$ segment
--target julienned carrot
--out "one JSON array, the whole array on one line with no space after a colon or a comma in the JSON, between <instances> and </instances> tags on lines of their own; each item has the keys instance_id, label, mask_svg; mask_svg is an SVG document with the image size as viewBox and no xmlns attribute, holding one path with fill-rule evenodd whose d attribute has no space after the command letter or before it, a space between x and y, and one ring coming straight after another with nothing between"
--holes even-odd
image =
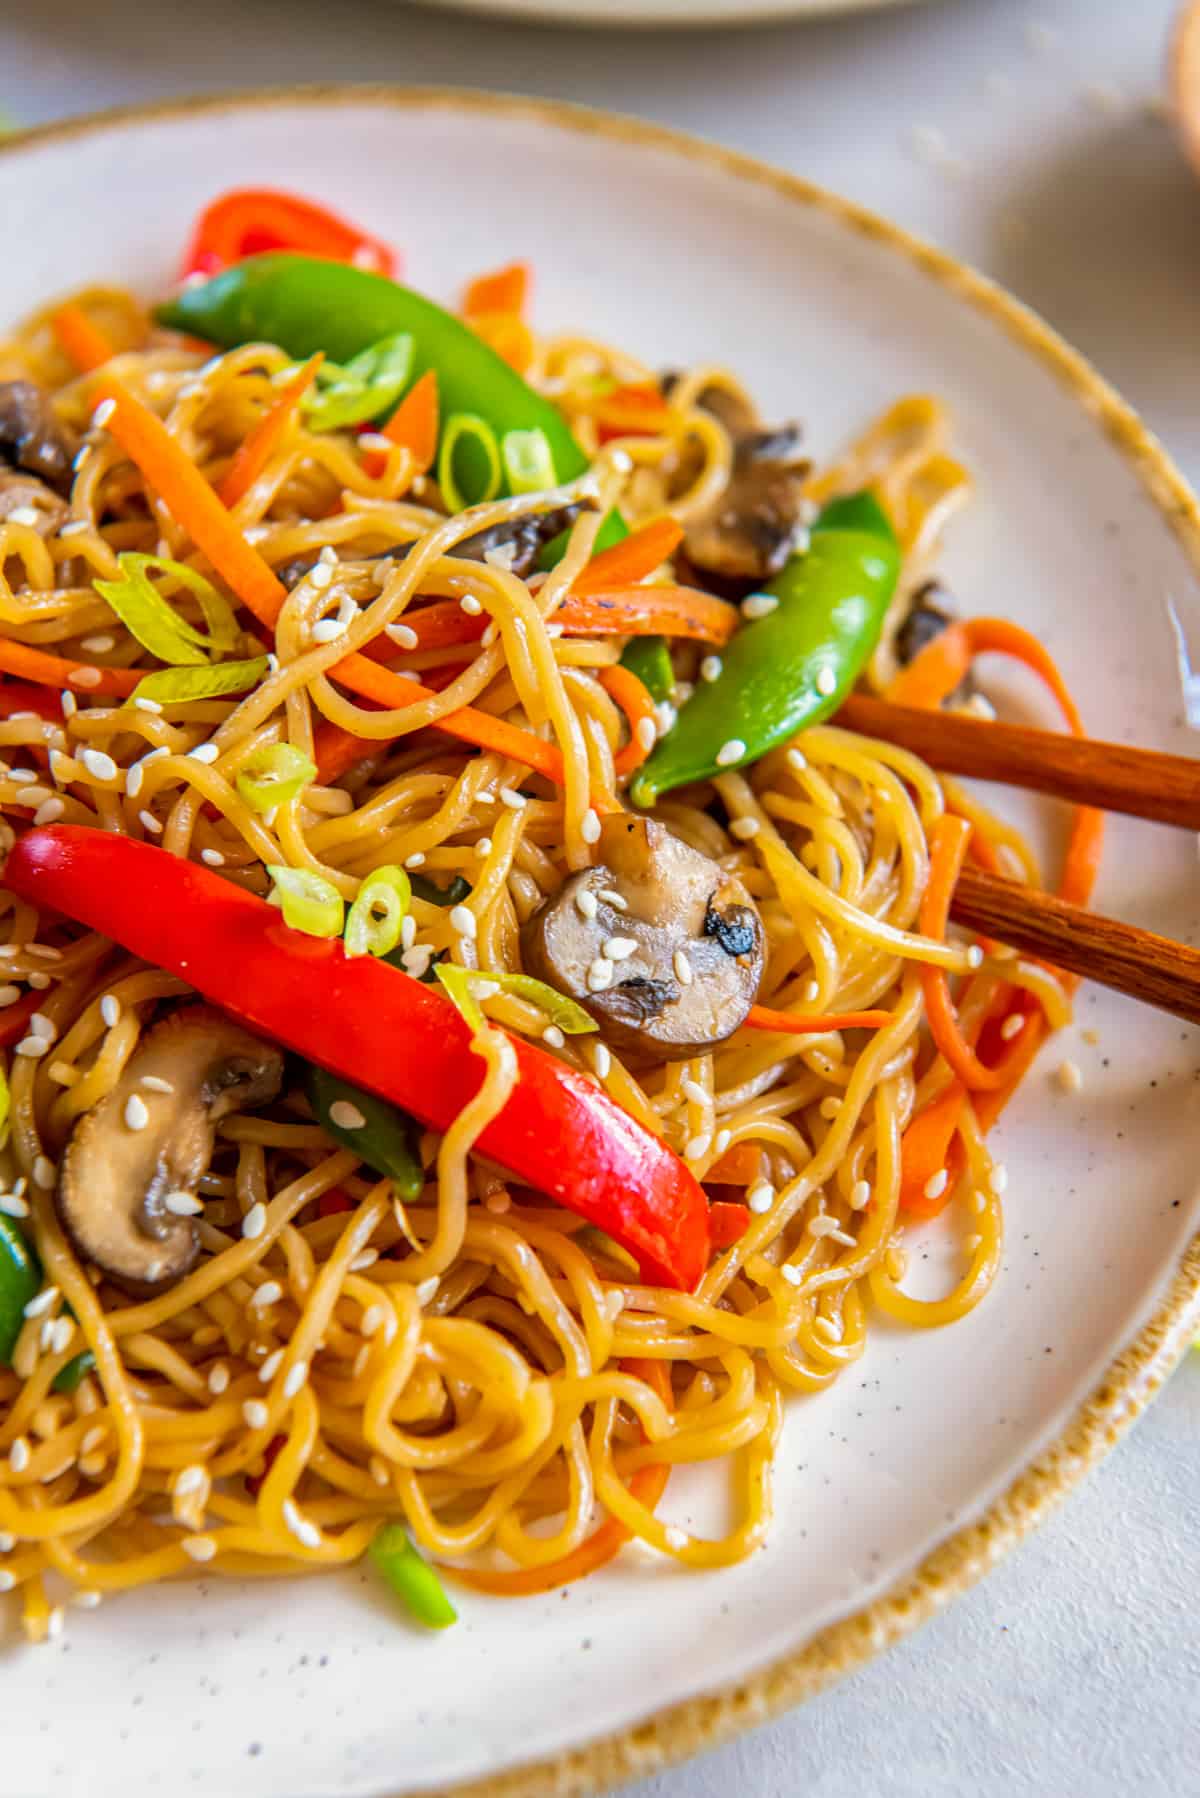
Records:
<instances>
[{"instance_id":1,"label":"julienned carrot","mask_svg":"<svg viewBox=\"0 0 1200 1798\"><path fill-rule=\"evenodd\" d=\"M433 463L437 452L439 429L439 396L436 370L430 368L420 377L382 428L381 434L394 443L409 449L418 472L424 473ZM384 458L381 451L372 456L368 471L374 476L382 466Z\"/></svg>"},{"instance_id":2,"label":"julienned carrot","mask_svg":"<svg viewBox=\"0 0 1200 1798\"><path fill-rule=\"evenodd\" d=\"M656 741L657 717L653 699L642 681L630 670L617 664L600 671L598 678L600 684L626 715L629 731L629 739L614 759L614 772L618 778L623 778L636 770L647 759Z\"/></svg>"},{"instance_id":3,"label":"julienned carrot","mask_svg":"<svg viewBox=\"0 0 1200 1798\"><path fill-rule=\"evenodd\" d=\"M103 366L116 353L114 347L99 327L73 302L60 307L52 316L51 325L60 346L81 372L90 373Z\"/></svg>"},{"instance_id":4,"label":"julienned carrot","mask_svg":"<svg viewBox=\"0 0 1200 1798\"><path fill-rule=\"evenodd\" d=\"M756 1004L751 1007L745 1022L750 1027L773 1032L791 1034L819 1034L846 1029L872 1029L883 1028L894 1021L892 1013L882 1009L827 1014L823 1016L776 1010Z\"/></svg>"},{"instance_id":5,"label":"julienned carrot","mask_svg":"<svg viewBox=\"0 0 1200 1798\"><path fill-rule=\"evenodd\" d=\"M591 596L606 590L623 588L643 580L671 555L683 539L683 528L674 518L665 517L655 520L593 557L572 584L575 596Z\"/></svg>"},{"instance_id":6,"label":"julienned carrot","mask_svg":"<svg viewBox=\"0 0 1200 1798\"><path fill-rule=\"evenodd\" d=\"M992 1090L1002 1085L1006 1077L1004 1067L985 1067L961 1031L950 996L948 980L944 970L924 964L921 969L926 1015L934 1043L962 1085L970 1091ZM946 813L936 820L929 832L930 861L928 878L919 913L918 926L920 933L940 942L945 936L954 889L966 855L973 828L967 820Z\"/></svg>"},{"instance_id":7,"label":"julienned carrot","mask_svg":"<svg viewBox=\"0 0 1200 1798\"><path fill-rule=\"evenodd\" d=\"M760 1146L753 1142L741 1142L727 1150L708 1170L704 1178L707 1184L749 1187L763 1175L764 1155Z\"/></svg>"},{"instance_id":8,"label":"julienned carrot","mask_svg":"<svg viewBox=\"0 0 1200 1798\"><path fill-rule=\"evenodd\" d=\"M475 314L466 320L471 329L488 344L497 355L519 374L525 374L533 362L535 348L533 334L521 318L514 314L505 312Z\"/></svg>"},{"instance_id":9,"label":"julienned carrot","mask_svg":"<svg viewBox=\"0 0 1200 1798\"><path fill-rule=\"evenodd\" d=\"M899 1209L918 1218L936 1216L952 1198L963 1163L963 1153L957 1138L967 1096L961 1083L955 1080L913 1117L903 1134ZM943 1170L948 1174L944 1183L940 1179ZM936 1189L932 1197L928 1190L932 1185Z\"/></svg>"},{"instance_id":10,"label":"julienned carrot","mask_svg":"<svg viewBox=\"0 0 1200 1798\"><path fill-rule=\"evenodd\" d=\"M1038 675L1054 696L1072 733L1076 735L1084 735L1082 720L1074 700L1055 662L1041 642L1027 630L1009 620L991 617L977 617L966 621L963 625L972 657L989 652L1004 654L1020 661Z\"/></svg>"},{"instance_id":11,"label":"julienned carrot","mask_svg":"<svg viewBox=\"0 0 1200 1798\"><path fill-rule=\"evenodd\" d=\"M652 382L625 384L598 398L594 406L589 409L596 422L598 440L604 444L618 437L651 435L661 432L669 415L669 408L660 391Z\"/></svg>"},{"instance_id":12,"label":"julienned carrot","mask_svg":"<svg viewBox=\"0 0 1200 1798\"><path fill-rule=\"evenodd\" d=\"M443 1565L441 1570L474 1589L498 1596L533 1596L572 1583L611 1561L632 1534L617 1518L611 1516L575 1549L559 1559L543 1565L509 1571L476 1570ZM630 1494L651 1510L658 1506L670 1475L669 1464L649 1464L635 1471L629 1481ZM621 1362L624 1369L651 1384L665 1404L671 1404L670 1376L662 1362L628 1360Z\"/></svg>"},{"instance_id":13,"label":"julienned carrot","mask_svg":"<svg viewBox=\"0 0 1200 1798\"><path fill-rule=\"evenodd\" d=\"M530 268L528 262L516 261L497 270L471 280L465 292L462 309L464 317L469 319L480 314L506 313L521 316L527 302L530 279Z\"/></svg>"},{"instance_id":14,"label":"julienned carrot","mask_svg":"<svg viewBox=\"0 0 1200 1798\"><path fill-rule=\"evenodd\" d=\"M970 668L972 651L967 626L956 620L920 651L906 669L901 670L890 682L884 696L889 702L914 706L935 707L958 687Z\"/></svg>"},{"instance_id":15,"label":"julienned carrot","mask_svg":"<svg viewBox=\"0 0 1200 1798\"><path fill-rule=\"evenodd\" d=\"M288 383L238 449L217 491L225 507L233 507L263 470L282 438L288 424L297 411L305 394L311 386L324 359L324 352L317 351Z\"/></svg>"},{"instance_id":16,"label":"julienned carrot","mask_svg":"<svg viewBox=\"0 0 1200 1798\"><path fill-rule=\"evenodd\" d=\"M41 685L71 689L80 694L125 697L135 689L144 672L125 668L103 668L54 655L11 640L0 639L0 672L9 673Z\"/></svg>"},{"instance_id":17,"label":"julienned carrot","mask_svg":"<svg viewBox=\"0 0 1200 1798\"><path fill-rule=\"evenodd\" d=\"M713 1248L719 1250L732 1246L745 1234L752 1220L752 1214L746 1204L734 1201L713 1201L709 1207L710 1238Z\"/></svg>"},{"instance_id":18,"label":"julienned carrot","mask_svg":"<svg viewBox=\"0 0 1200 1798\"><path fill-rule=\"evenodd\" d=\"M571 636L660 635L723 646L739 625L737 608L704 592L687 587L634 585L626 588L586 595L570 594L553 614L553 622ZM474 642L481 637L488 621L485 616L465 614L456 600L433 602L406 614L403 621L416 634L415 650L435 649ZM384 640L379 659L390 660L401 653Z\"/></svg>"}]
</instances>

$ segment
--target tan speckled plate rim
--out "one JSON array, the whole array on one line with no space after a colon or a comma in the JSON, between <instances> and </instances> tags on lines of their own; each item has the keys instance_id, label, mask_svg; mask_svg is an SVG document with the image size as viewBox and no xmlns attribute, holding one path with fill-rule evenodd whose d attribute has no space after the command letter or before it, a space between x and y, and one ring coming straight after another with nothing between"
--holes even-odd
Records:
<instances>
[{"instance_id":1,"label":"tan speckled plate rim","mask_svg":"<svg viewBox=\"0 0 1200 1798\"><path fill-rule=\"evenodd\" d=\"M1200 1238L1198 1233L1185 1248L1155 1313L1111 1363L1103 1378L1057 1438L1042 1450L979 1519L949 1536L887 1592L747 1678L655 1713L634 1725L546 1760L439 1790L456 1798L573 1798L656 1772L689 1755L715 1746L809 1697L895 1643L973 1583L1057 1504L1118 1440L1173 1370L1200 1322ZM115 109L25 131L0 143L5 162L32 150L132 124L277 106L375 106L491 113L678 156L766 188L884 245L1000 327L1041 362L1081 404L1138 475L1200 576L1200 506L1172 460L1132 410L1094 369L1036 314L985 277L857 205L761 161L670 129L568 104L457 89L334 84L209 96Z\"/></svg>"}]
</instances>

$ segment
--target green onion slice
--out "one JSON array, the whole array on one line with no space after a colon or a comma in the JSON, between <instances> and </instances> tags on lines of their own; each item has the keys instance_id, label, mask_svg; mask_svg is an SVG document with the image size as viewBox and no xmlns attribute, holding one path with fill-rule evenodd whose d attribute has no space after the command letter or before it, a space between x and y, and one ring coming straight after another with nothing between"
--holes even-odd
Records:
<instances>
[{"instance_id":1,"label":"green onion slice","mask_svg":"<svg viewBox=\"0 0 1200 1798\"><path fill-rule=\"evenodd\" d=\"M316 431L327 431L365 423L392 409L409 382L415 343L410 333L397 333L380 340L343 365L325 362L318 373L316 387L302 404L309 423Z\"/></svg>"},{"instance_id":2,"label":"green onion slice","mask_svg":"<svg viewBox=\"0 0 1200 1798\"><path fill-rule=\"evenodd\" d=\"M435 970L437 978L460 1013L475 1032L485 1029L487 1023L472 984L479 983L491 977L481 975L477 970L467 969L457 964L442 962L437 965Z\"/></svg>"},{"instance_id":3,"label":"green onion slice","mask_svg":"<svg viewBox=\"0 0 1200 1798\"><path fill-rule=\"evenodd\" d=\"M378 957L386 956L395 948L400 936L402 923L410 908L412 892L409 876L404 869L394 865L384 865L372 871L365 879L349 911L345 933L345 953L352 957L369 953Z\"/></svg>"},{"instance_id":4,"label":"green onion slice","mask_svg":"<svg viewBox=\"0 0 1200 1798\"><path fill-rule=\"evenodd\" d=\"M429 1628L444 1629L457 1621L457 1615L434 1568L420 1555L402 1524L386 1524L374 1535L369 1552L372 1561L392 1589L405 1603L414 1617Z\"/></svg>"},{"instance_id":5,"label":"green onion slice","mask_svg":"<svg viewBox=\"0 0 1200 1798\"><path fill-rule=\"evenodd\" d=\"M545 982L524 974L482 971L472 977L478 983L491 982L505 992L525 1000L545 1013L553 1025L570 1035L596 1032L599 1025L580 1005Z\"/></svg>"},{"instance_id":6,"label":"green onion slice","mask_svg":"<svg viewBox=\"0 0 1200 1798\"><path fill-rule=\"evenodd\" d=\"M258 814L267 814L276 807L293 799L316 778L317 770L315 764L299 750L287 743L261 746L252 752L241 765L235 776L236 789L247 805Z\"/></svg>"},{"instance_id":7,"label":"green onion slice","mask_svg":"<svg viewBox=\"0 0 1200 1798\"><path fill-rule=\"evenodd\" d=\"M264 656L246 660L238 660L162 670L144 677L138 684L127 704L138 698L149 698L162 705L176 704L241 692L254 688L267 674L269 667L268 658Z\"/></svg>"},{"instance_id":8,"label":"green onion slice","mask_svg":"<svg viewBox=\"0 0 1200 1798\"><path fill-rule=\"evenodd\" d=\"M270 899L281 906L285 922L293 928L315 937L326 938L339 937L342 933L344 914L343 898L328 881L310 871L268 864L267 871L275 884Z\"/></svg>"},{"instance_id":9,"label":"green onion slice","mask_svg":"<svg viewBox=\"0 0 1200 1798\"><path fill-rule=\"evenodd\" d=\"M240 635L233 608L209 581L183 563L156 556L128 551L117 556L121 574L117 580L96 580L93 585L140 644L160 660L169 664L200 664L236 648ZM158 570L196 597L207 626L207 633L199 631L181 617L150 577L150 570Z\"/></svg>"},{"instance_id":10,"label":"green onion slice","mask_svg":"<svg viewBox=\"0 0 1200 1798\"><path fill-rule=\"evenodd\" d=\"M485 503L499 493L501 482L501 459L496 437L490 425L477 415L462 412L451 415L444 427L437 465L438 482L448 510L452 513L462 512L470 506ZM462 469L464 486L472 488L468 495L459 484L455 464Z\"/></svg>"},{"instance_id":11,"label":"green onion slice","mask_svg":"<svg viewBox=\"0 0 1200 1798\"><path fill-rule=\"evenodd\" d=\"M549 442L543 430L536 428L530 430L511 430L501 438L501 455L510 492L514 495L548 490L557 484L555 467Z\"/></svg>"}]
</instances>

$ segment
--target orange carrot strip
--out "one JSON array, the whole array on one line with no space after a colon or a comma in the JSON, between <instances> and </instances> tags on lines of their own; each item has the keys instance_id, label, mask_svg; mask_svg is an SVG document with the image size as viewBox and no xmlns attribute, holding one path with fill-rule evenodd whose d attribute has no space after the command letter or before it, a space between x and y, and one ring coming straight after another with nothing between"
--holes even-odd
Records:
<instances>
[{"instance_id":1,"label":"orange carrot strip","mask_svg":"<svg viewBox=\"0 0 1200 1798\"><path fill-rule=\"evenodd\" d=\"M657 635L690 639L722 647L738 627L740 617L736 607L701 590L685 586L635 585L595 589L589 580L586 591L570 593L553 616L569 635Z\"/></svg>"},{"instance_id":2,"label":"orange carrot strip","mask_svg":"<svg viewBox=\"0 0 1200 1798\"><path fill-rule=\"evenodd\" d=\"M324 352L318 350L299 370L239 447L217 491L224 506L232 508L262 472L281 440L289 422L298 410L302 399L311 386L324 359Z\"/></svg>"},{"instance_id":3,"label":"orange carrot strip","mask_svg":"<svg viewBox=\"0 0 1200 1798\"><path fill-rule=\"evenodd\" d=\"M962 1150L956 1139L965 1106L969 1101L962 1085L955 1081L913 1117L902 1136L902 1168L899 1209L911 1215L927 1218L937 1215L952 1197L962 1163ZM945 1169L948 1177L940 1193L931 1198L925 1189Z\"/></svg>"},{"instance_id":4,"label":"orange carrot strip","mask_svg":"<svg viewBox=\"0 0 1200 1798\"><path fill-rule=\"evenodd\" d=\"M516 261L500 269L478 277L471 281L465 292L462 310L465 317L469 319L479 314L502 313L522 315L527 302L531 273L529 263Z\"/></svg>"},{"instance_id":5,"label":"orange carrot strip","mask_svg":"<svg viewBox=\"0 0 1200 1798\"><path fill-rule=\"evenodd\" d=\"M929 707L936 706L958 686L970 668L972 649L967 627L961 622L954 622L923 648L906 668L897 673L888 686L884 696L890 703Z\"/></svg>"},{"instance_id":6,"label":"orange carrot strip","mask_svg":"<svg viewBox=\"0 0 1200 1798\"><path fill-rule=\"evenodd\" d=\"M618 1519L611 1516L571 1552L542 1566L503 1571L457 1568L442 1564L441 1570L474 1589L498 1596L530 1596L553 1590L583 1577L611 1561L632 1534ZM632 1495L652 1510L660 1501L671 1471L667 1464L650 1464L635 1471L628 1484ZM671 1403L670 1375L661 1363L627 1360L621 1366L653 1386L665 1403Z\"/></svg>"},{"instance_id":7,"label":"orange carrot strip","mask_svg":"<svg viewBox=\"0 0 1200 1798\"><path fill-rule=\"evenodd\" d=\"M68 303L56 311L51 318L52 329L61 347L82 373L90 373L103 366L116 353L114 347L99 327L75 303Z\"/></svg>"},{"instance_id":8,"label":"orange carrot strip","mask_svg":"<svg viewBox=\"0 0 1200 1798\"><path fill-rule=\"evenodd\" d=\"M601 671L597 679L625 714L629 729L629 739L614 759L614 772L618 779L631 774L644 763L654 746L657 721L654 702L644 684L631 670L616 664ZM652 727L648 742L641 741L640 726L648 719Z\"/></svg>"},{"instance_id":9,"label":"orange carrot strip","mask_svg":"<svg viewBox=\"0 0 1200 1798\"><path fill-rule=\"evenodd\" d=\"M532 364L535 348L533 335L528 326L515 314L503 312L476 313L465 321L495 352L518 373L524 374Z\"/></svg>"},{"instance_id":10,"label":"orange carrot strip","mask_svg":"<svg viewBox=\"0 0 1200 1798\"><path fill-rule=\"evenodd\" d=\"M436 370L431 368L420 377L382 428L382 434L398 445L408 448L413 457L418 472L424 473L436 458L439 430L439 396ZM384 454L376 451L367 470L374 477L384 465Z\"/></svg>"},{"instance_id":11,"label":"orange carrot strip","mask_svg":"<svg viewBox=\"0 0 1200 1798\"><path fill-rule=\"evenodd\" d=\"M709 1169L705 1177L705 1183L742 1187L751 1185L762 1176L764 1161L763 1151L759 1145L753 1142L741 1142L727 1150Z\"/></svg>"},{"instance_id":12,"label":"orange carrot strip","mask_svg":"<svg viewBox=\"0 0 1200 1798\"><path fill-rule=\"evenodd\" d=\"M57 656L14 641L0 639L0 671L22 677L41 685L72 689L78 693L122 697L132 692L145 672L131 669L100 667Z\"/></svg>"},{"instance_id":13,"label":"orange carrot strip","mask_svg":"<svg viewBox=\"0 0 1200 1798\"><path fill-rule=\"evenodd\" d=\"M718 1200L710 1203L709 1210L710 1239L714 1249L720 1250L728 1247L740 1240L749 1227L752 1217L749 1207L742 1202Z\"/></svg>"},{"instance_id":14,"label":"orange carrot strip","mask_svg":"<svg viewBox=\"0 0 1200 1798\"><path fill-rule=\"evenodd\" d=\"M599 442L605 443L619 437L652 435L662 431L670 410L660 391L653 383L631 383L616 388L599 398L591 412L596 421Z\"/></svg>"},{"instance_id":15,"label":"orange carrot strip","mask_svg":"<svg viewBox=\"0 0 1200 1798\"><path fill-rule=\"evenodd\" d=\"M574 596L592 596L607 589L623 588L643 580L674 552L683 537L683 527L672 518L665 517L655 520L592 558L573 584Z\"/></svg>"},{"instance_id":16,"label":"orange carrot strip","mask_svg":"<svg viewBox=\"0 0 1200 1798\"><path fill-rule=\"evenodd\" d=\"M936 1047L964 1087L971 1091L996 1089L1006 1082L1005 1068L988 1068L981 1062L960 1029L950 995L948 979L943 969L923 965L920 971L924 995L926 1016ZM919 912L918 927L922 934L939 941L944 940L954 888L965 857L973 826L966 820L947 814L938 818L929 831L930 863L928 879Z\"/></svg>"},{"instance_id":17,"label":"orange carrot strip","mask_svg":"<svg viewBox=\"0 0 1200 1798\"><path fill-rule=\"evenodd\" d=\"M745 1019L747 1026L772 1032L794 1034L817 1034L846 1029L870 1029L883 1028L894 1021L892 1013L882 1009L830 1014L822 1016L777 1010L754 1004Z\"/></svg>"}]
</instances>

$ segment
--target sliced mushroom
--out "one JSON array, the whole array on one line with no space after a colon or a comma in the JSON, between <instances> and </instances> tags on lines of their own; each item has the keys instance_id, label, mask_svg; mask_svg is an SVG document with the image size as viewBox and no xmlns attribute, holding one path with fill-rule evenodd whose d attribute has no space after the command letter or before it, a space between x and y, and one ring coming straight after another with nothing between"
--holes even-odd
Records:
<instances>
[{"instance_id":1,"label":"sliced mushroom","mask_svg":"<svg viewBox=\"0 0 1200 1798\"><path fill-rule=\"evenodd\" d=\"M748 403L732 391L714 386L705 389L698 403L722 421L733 440L733 465L729 483L713 505L688 525L683 545L690 564L707 576L740 583L763 581L784 567L804 528L806 480L812 463L800 453L800 427L793 423L765 430Z\"/></svg>"},{"instance_id":2,"label":"sliced mushroom","mask_svg":"<svg viewBox=\"0 0 1200 1798\"><path fill-rule=\"evenodd\" d=\"M599 864L574 876L528 920L521 937L529 971L579 1001L596 1018L609 1041L633 1051L675 1060L712 1048L740 1028L757 994L763 966L763 928L743 882L655 821L623 813L605 820L597 849ZM611 970L610 985L600 984L606 968Z\"/></svg>"},{"instance_id":3,"label":"sliced mushroom","mask_svg":"<svg viewBox=\"0 0 1200 1798\"><path fill-rule=\"evenodd\" d=\"M33 516L23 518L23 522L31 522L43 538L55 534L69 515L69 507L65 501L42 481L33 476L0 469L0 522L15 513Z\"/></svg>"},{"instance_id":4,"label":"sliced mushroom","mask_svg":"<svg viewBox=\"0 0 1200 1798\"><path fill-rule=\"evenodd\" d=\"M56 1197L59 1219L79 1254L135 1297L159 1292L179 1281L195 1263L200 1245L194 1218L167 1206L172 1194L193 1196L212 1156L215 1124L229 1113L270 1103L280 1090L284 1065L282 1053L205 1006L181 1008L149 1031L110 1093L79 1119L61 1162Z\"/></svg>"},{"instance_id":5,"label":"sliced mushroom","mask_svg":"<svg viewBox=\"0 0 1200 1798\"><path fill-rule=\"evenodd\" d=\"M17 380L0 383L0 457L14 467L36 476L61 496L69 495L73 477L72 464L77 448L76 440L59 419L47 394L33 382Z\"/></svg>"},{"instance_id":6,"label":"sliced mushroom","mask_svg":"<svg viewBox=\"0 0 1200 1798\"><path fill-rule=\"evenodd\" d=\"M951 597L937 581L929 580L914 590L892 640L896 666L905 668L955 621L956 614L945 602ZM967 702L977 690L969 672L946 702L952 705Z\"/></svg>"},{"instance_id":7,"label":"sliced mushroom","mask_svg":"<svg viewBox=\"0 0 1200 1798\"><path fill-rule=\"evenodd\" d=\"M541 550L573 522L586 507L581 503L545 511L525 514L468 536L453 546L449 553L456 558L482 562L489 557L503 556L505 565L523 579L533 572ZM315 564L315 558L300 557L281 565L275 572L289 590L308 574ZM410 542L361 558L365 561L389 559L404 560L415 546Z\"/></svg>"}]
</instances>

